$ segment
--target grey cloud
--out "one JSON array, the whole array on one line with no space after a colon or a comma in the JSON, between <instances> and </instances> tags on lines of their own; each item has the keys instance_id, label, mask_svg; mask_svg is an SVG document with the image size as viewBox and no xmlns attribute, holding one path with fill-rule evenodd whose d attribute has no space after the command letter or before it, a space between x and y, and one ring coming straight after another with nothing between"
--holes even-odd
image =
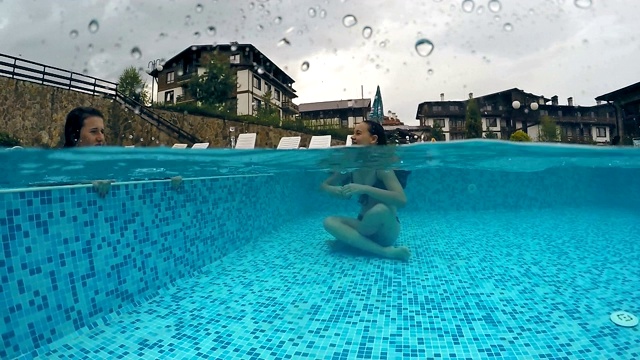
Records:
<instances>
[{"instance_id":1,"label":"grey cloud","mask_svg":"<svg viewBox=\"0 0 640 360\"><path fill-rule=\"evenodd\" d=\"M412 122L418 102L437 99L442 91L448 98L464 99L470 91L478 95L515 87L549 96L557 94L562 98L573 96L578 104L592 103L595 96L637 81L640 74L633 63L640 53L640 47L633 35L640 32L633 15L639 13L640 3L621 0L596 1L590 10L577 9L570 0L503 1L498 22L487 8L488 0L476 1L476 8L483 6L484 13L465 13L460 8L461 1L447 0L436 2L432 0L392 2L381 0L362 1L350 0L279 0L121 1L5 0L0 3L0 48L2 52L80 72L86 69L90 75L115 80L124 68L131 65L146 69L148 61L160 58L167 59L191 45L235 41L252 43L295 79L300 101L320 101L360 96L360 85L364 85L365 96L372 97L376 84L381 86L386 110L396 111L404 122ZM435 43L435 51L427 58L419 57L414 48L415 41L422 37L428 38ZM356 16L359 22L349 29L341 23L347 13ZM100 22L100 30L93 35L86 27L94 17ZM363 26L371 26L374 30L371 39L362 38ZM131 56L131 49L136 46L142 50L142 58L136 59ZM502 27L507 21L513 25L513 32L505 32ZM304 60L312 64L305 73L299 67ZM69 32L74 29L80 31L77 39L70 39ZM206 30L210 26L216 27L216 34L210 37ZM279 40L286 37L290 45L278 46ZM196 12L196 4L202 4L203 12ZM315 17L309 15L309 8L315 9Z\"/></svg>"}]
</instances>

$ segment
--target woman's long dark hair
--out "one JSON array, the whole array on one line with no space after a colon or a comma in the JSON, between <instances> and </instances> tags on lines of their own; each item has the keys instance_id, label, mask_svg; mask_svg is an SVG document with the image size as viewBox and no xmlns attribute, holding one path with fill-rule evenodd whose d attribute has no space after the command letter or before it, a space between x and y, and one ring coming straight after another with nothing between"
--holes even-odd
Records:
<instances>
[{"instance_id":1,"label":"woman's long dark hair","mask_svg":"<svg viewBox=\"0 0 640 360\"><path fill-rule=\"evenodd\" d=\"M103 114L97 109L90 107L77 107L67 114L65 125L64 134L65 141L64 144L64 148L75 147L80 139L80 133L86 119L90 117L99 117L104 119Z\"/></svg>"},{"instance_id":2,"label":"woman's long dark hair","mask_svg":"<svg viewBox=\"0 0 640 360\"><path fill-rule=\"evenodd\" d=\"M380 123L368 120L364 121L368 126L371 135L376 135L377 137L377 145L387 145L387 139L386 134L384 129Z\"/></svg>"}]
</instances>

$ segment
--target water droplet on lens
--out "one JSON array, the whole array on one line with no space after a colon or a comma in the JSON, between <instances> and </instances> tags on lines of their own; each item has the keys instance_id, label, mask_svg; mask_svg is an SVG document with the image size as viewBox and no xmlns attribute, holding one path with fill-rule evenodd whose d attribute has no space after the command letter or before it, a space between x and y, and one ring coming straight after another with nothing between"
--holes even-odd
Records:
<instances>
[{"instance_id":1,"label":"water droplet on lens","mask_svg":"<svg viewBox=\"0 0 640 360\"><path fill-rule=\"evenodd\" d=\"M309 63L310 62L304 61L301 66L301 70L303 71L307 71L308 70L310 65Z\"/></svg>"},{"instance_id":2,"label":"water droplet on lens","mask_svg":"<svg viewBox=\"0 0 640 360\"><path fill-rule=\"evenodd\" d=\"M434 45L430 40L426 39L420 39L416 42L415 47L415 49L419 56L426 57L428 56L432 53L434 49Z\"/></svg>"},{"instance_id":3,"label":"water droplet on lens","mask_svg":"<svg viewBox=\"0 0 640 360\"><path fill-rule=\"evenodd\" d=\"M88 49L89 52L92 52L94 47L93 48L93 44L89 44L87 49Z\"/></svg>"},{"instance_id":4,"label":"water droplet on lens","mask_svg":"<svg viewBox=\"0 0 640 360\"><path fill-rule=\"evenodd\" d=\"M274 21L275 24L280 24L282 22L282 18L278 16L278 17L275 18Z\"/></svg>"},{"instance_id":5,"label":"water droplet on lens","mask_svg":"<svg viewBox=\"0 0 640 360\"><path fill-rule=\"evenodd\" d=\"M207 29L207 34L210 36L215 36L216 34L216 28L213 26L209 26Z\"/></svg>"},{"instance_id":6,"label":"water droplet on lens","mask_svg":"<svg viewBox=\"0 0 640 360\"><path fill-rule=\"evenodd\" d=\"M434 72L433 69L428 69L427 73L429 74L427 75L433 75Z\"/></svg>"},{"instance_id":7,"label":"water droplet on lens","mask_svg":"<svg viewBox=\"0 0 640 360\"><path fill-rule=\"evenodd\" d=\"M197 4L195 8L196 13L202 13L203 9L203 5L201 4Z\"/></svg>"},{"instance_id":8,"label":"water droplet on lens","mask_svg":"<svg viewBox=\"0 0 640 360\"><path fill-rule=\"evenodd\" d=\"M492 0L488 2L488 7L493 13L498 12L501 10L502 6L499 0Z\"/></svg>"},{"instance_id":9,"label":"water droplet on lens","mask_svg":"<svg viewBox=\"0 0 640 360\"><path fill-rule=\"evenodd\" d=\"M264 29L263 25L259 24L258 26L257 24L257 29L258 31L262 31Z\"/></svg>"},{"instance_id":10,"label":"water droplet on lens","mask_svg":"<svg viewBox=\"0 0 640 360\"><path fill-rule=\"evenodd\" d=\"M587 9L591 7L592 5L592 0L575 0L574 3L575 6L581 9Z\"/></svg>"},{"instance_id":11,"label":"water droplet on lens","mask_svg":"<svg viewBox=\"0 0 640 360\"><path fill-rule=\"evenodd\" d=\"M473 11L475 7L475 4L473 0L464 0L462 3L462 8L465 12L469 13Z\"/></svg>"},{"instance_id":12,"label":"water droplet on lens","mask_svg":"<svg viewBox=\"0 0 640 360\"><path fill-rule=\"evenodd\" d=\"M511 23L505 23L503 27L503 28L506 32L510 32L513 31L513 27Z\"/></svg>"},{"instance_id":13,"label":"water droplet on lens","mask_svg":"<svg viewBox=\"0 0 640 360\"><path fill-rule=\"evenodd\" d=\"M369 39L372 35L373 31L371 27L367 26L365 26L362 31L362 35L365 39Z\"/></svg>"},{"instance_id":14,"label":"water droplet on lens","mask_svg":"<svg viewBox=\"0 0 640 360\"><path fill-rule=\"evenodd\" d=\"M326 18L327 13L326 10L322 9L319 14L319 17L322 18Z\"/></svg>"},{"instance_id":15,"label":"water droplet on lens","mask_svg":"<svg viewBox=\"0 0 640 360\"><path fill-rule=\"evenodd\" d=\"M90 33L96 33L99 29L99 24L97 20L94 19L90 21L88 28Z\"/></svg>"},{"instance_id":16,"label":"water droplet on lens","mask_svg":"<svg viewBox=\"0 0 640 360\"><path fill-rule=\"evenodd\" d=\"M197 32L193 32L195 33L193 34L196 39L200 37L201 33L200 35L200 32L196 31Z\"/></svg>"},{"instance_id":17,"label":"water droplet on lens","mask_svg":"<svg viewBox=\"0 0 640 360\"><path fill-rule=\"evenodd\" d=\"M356 25L357 24L357 20L355 16L351 15L347 15L343 17L342 22L345 27L352 27Z\"/></svg>"},{"instance_id":18,"label":"water droplet on lens","mask_svg":"<svg viewBox=\"0 0 640 360\"><path fill-rule=\"evenodd\" d=\"M316 10L313 8L309 8L308 11L308 15L313 18L314 17L316 16Z\"/></svg>"},{"instance_id":19,"label":"water droplet on lens","mask_svg":"<svg viewBox=\"0 0 640 360\"><path fill-rule=\"evenodd\" d=\"M258 74L264 74L265 72L265 71L264 67L260 66L257 69Z\"/></svg>"},{"instance_id":20,"label":"water droplet on lens","mask_svg":"<svg viewBox=\"0 0 640 360\"><path fill-rule=\"evenodd\" d=\"M77 38L79 34L77 30L72 30L69 34L70 38L73 39Z\"/></svg>"},{"instance_id":21,"label":"water droplet on lens","mask_svg":"<svg viewBox=\"0 0 640 360\"><path fill-rule=\"evenodd\" d=\"M131 56L136 59L140 59L142 55L141 51L137 46L133 48L132 48L131 52Z\"/></svg>"},{"instance_id":22,"label":"water droplet on lens","mask_svg":"<svg viewBox=\"0 0 640 360\"><path fill-rule=\"evenodd\" d=\"M482 14L484 11L484 6L479 6L476 11L478 15L479 14Z\"/></svg>"},{"instance_id":23,"label":"water droplet on lens","mask_svg":"<svg viewBox=\"0 0 640 360\"><path fill-rule=\"evenodd\" d=\"M288 39L284 38L282 38L277 44L277 46L281 46L290 45L290 43Z\"/></svg>"}]
</instances>

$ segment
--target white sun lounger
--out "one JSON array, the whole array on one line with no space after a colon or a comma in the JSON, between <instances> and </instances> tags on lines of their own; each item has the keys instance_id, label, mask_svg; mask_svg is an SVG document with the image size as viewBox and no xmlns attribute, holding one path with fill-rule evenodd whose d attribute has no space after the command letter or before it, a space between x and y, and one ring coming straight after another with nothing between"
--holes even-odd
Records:
<instances>
[{"instance_id":1,"label":"white sun lounger","mask_svg":"<svg viewBox=\"0 0 640 360\"><path fill-rule=\"evenodd\" d=\"M301 140L301 136L294 136L292 137L282 137L279 142L277 149L298 149Z\"/></svg>"},{"instance_id":2,"label":"white sun lounger","mask_svg":"<svg viewBox=\"0 0 640 360\"><path fill-rule=\"evenodd\" d=\"M208 142L204 143L196 143L190 148L195 149L206 149L208 148L210 143Z\"/></svg>"},{"instance_id":3,"label":"white sun lounger","mask_svg":"<svg viewBox=\"0 0 640 360\"><path fill-rule=\"evenodd\" d=\"M237 149L254 149L255 147L256 137L256 133L242 133L244 134L239 134L235 147Z\"/></svg>"},{"instance_id":4,"label":"white sun lounger","mask_svg":"<svg viewBox=\"0 0 640 360\"><path fill-rule=\"evenodd\" d=\"M177 143L172 146L173 149L183 149L187 148L187 144L183 144Z\"/></svg>"},{"instance_id":5,"label":"white sun lounger","mask_svg":"<svg viewBox=\"0 0 640 360\"><path fill-rule=\"evenodd\" d=\"M312 136L308 148L310 149L325 148L329 148L331 145L331 135L325 135L321 136Z\"/></svg>"},{"instance_id":6,"label":"white sun lounger","mask_svg":"<svg viewBox=\"0 0 640 360\"><path fill-rule=\"evenodd\" d=\"M353 141L352 139L352 135L348 135L345 141L345 146L350 146L354 143L351 142Z\"/></svg>"}]
</instances>

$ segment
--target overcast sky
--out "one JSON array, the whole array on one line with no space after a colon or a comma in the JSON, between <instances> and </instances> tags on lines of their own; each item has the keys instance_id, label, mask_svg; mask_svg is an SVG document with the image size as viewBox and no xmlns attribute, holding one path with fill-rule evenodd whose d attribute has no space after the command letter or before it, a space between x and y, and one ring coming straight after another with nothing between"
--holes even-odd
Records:
<instances>
[{"instance_id":1,"label":"overcast sky","mask_svg":"<svg viewBox=\"0 0 640 360\"><path fill-rule=\"evenodd\" d=\"M477 96L515 87L549 97L557 94L564 105L571 95L577 105L592 105L596 96L640 81L640 21L640 0L518 0L482 1L442 0L400 1L366 0L83 0L0 0L0 52L114 81L125 67L132 65L146 69L150 60L169 58L193 44L227 43L233 41L253 44L294 79L298 97L296 103L360 98L362 85L365 97L372 97L380 84L385 110L395 111L406 124L414 124L418 103L439 99L442 92L448 100L464 100L471 91ZM431 41L435 46L430 55L416 51L415 43L422 38ZM357 22L349 28L343 24L344 16L353 15ZM140 59L130 55L134 46L142 50ZM91 32L88 26L93 19L99 24L97 31ZM366 25L374 31L368 39L362 34ZM301 64L306 61L310 64L308 71L302 71ZM279 44L284 37L290 45ZM78 37L69 36L74 29Z\"/></svg>"}]
</instances>

